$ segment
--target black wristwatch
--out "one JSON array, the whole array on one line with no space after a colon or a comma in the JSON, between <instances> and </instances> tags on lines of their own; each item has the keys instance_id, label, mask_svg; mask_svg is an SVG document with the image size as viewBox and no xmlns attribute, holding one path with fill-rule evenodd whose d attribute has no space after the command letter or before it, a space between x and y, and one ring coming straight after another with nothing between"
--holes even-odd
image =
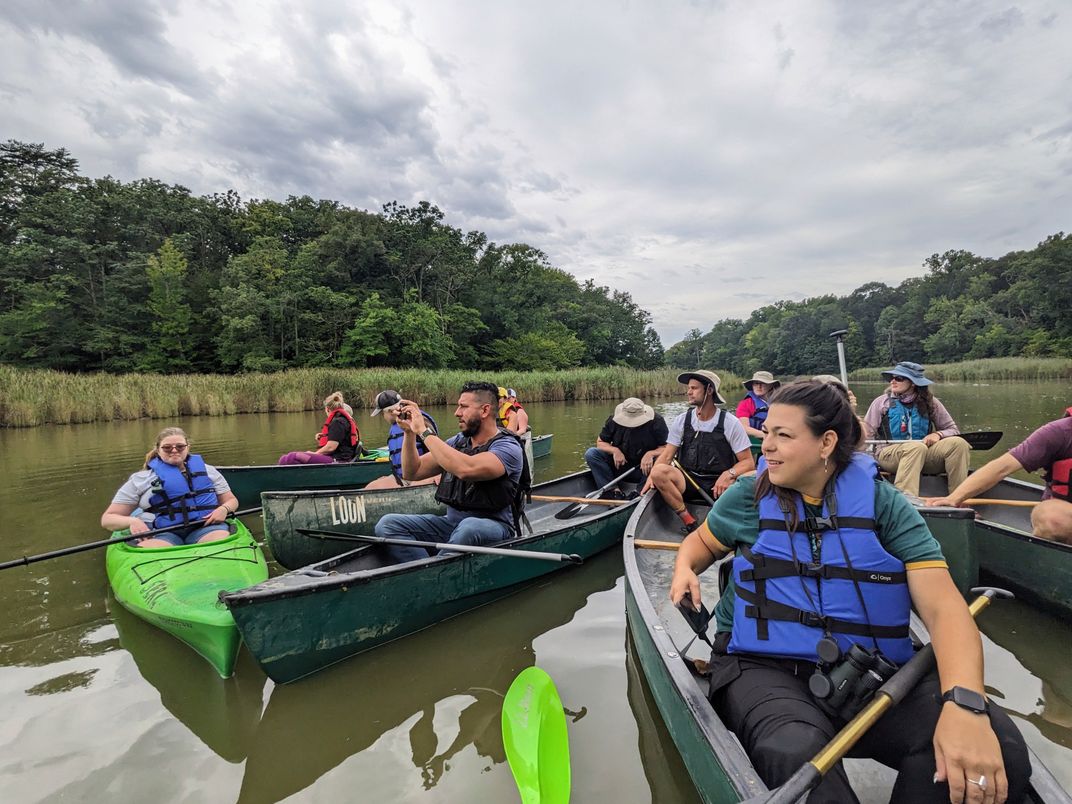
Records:
<instances>
[{"instance_id":1,"label":"black wristwatch","mask_svg":"<svg viewBox=\"0 0 1072 804\"><path fill-rule=\"evenodd\" d=\"M955 686L942 695L941 699L943 703L951 701L958 706L976 714L987 714L989 710L989 703L982 694L966 688Z\"/></svg>"},{"instance_id":2,"label":"black wristwatch","mask_svg":"<svg viewBox=\"0 0 1072 804\"><path fill-rule=\"evenodd\" d=\"M422 441L426 439L431 436L436 436L437 434L433 428L429 427L420 433L420 437Z\"/></svg>"}]
</instances>

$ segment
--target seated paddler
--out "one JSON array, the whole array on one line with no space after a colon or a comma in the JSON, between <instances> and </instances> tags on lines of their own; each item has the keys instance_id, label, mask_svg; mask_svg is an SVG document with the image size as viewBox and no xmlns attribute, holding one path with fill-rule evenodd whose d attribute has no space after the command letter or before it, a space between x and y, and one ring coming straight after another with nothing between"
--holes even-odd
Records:
<instances>
[{"instance_id":1,"label":"seated paddler","mask_svg":"<svg viewBox=\"0 0 1072 804\"><path fill-rule=\"evenodd\" d=\"M402 451L402 478L407 481L420 481L442 474L435 498L447 507L446 515L389 514L380 519L375 528L375 535L388 538L468 545L491 545L511 538L517 533L528 474L522 446L518 435L498 426L498 386L487 382L468 382L462 387L455 412L459 433L444 440L427 424L418 405L412 401L402 399L396 421L403 430ZM396 563L429 557L425 548L390 546L389 554ZM418 439L428 451L425 455L418 454Z\"/></svg>"},{"instance_id":2,"label":"seated paddler","mask_svg":"<svg viewBox=\"0 0 1072 804\"><path fill-rule=\"evenodd\" d=\"M401 410L402 397L397 391L389 389L379 393L375 400L375 406L370 415L374 417L382 413L384 419L389 425L387 444L392 473L386 476L377 478L365 486L365 490L374 489L389 489L414 485L424 485L438 482L438 475L419 481L404 480L402 476L402 445L404 438L404 432L398 421L398 415ZM420 414L423 418L426 426L438 433L438 426L431 415L421 409ZM417 439L418 454L423 455L428 451L422 440Z\"/></svg>"},{"instance_id":3,"label":"seated paddler","mask_svg":"<svg viewBox=\"0 0 1072 804\"><path fill-rule=\"evenodd\" d=\"M929 631L938 664L907 696L866 731L849 755L872 758L898 772L890 802L1021 802L1031 771L1023 738L1007 715L987 699L980 634L965 602L953 582L939 545L916 510L895 487L881 480L874 458L854 450L862 428L840 388L808 379L783 386L771 397L758 474L738 480L719 497L705 521L685 539L678 553L669 596L676 605L702 604L699 574L733 550L732 577L715 607L716 635L710 665L710 699L724 723L737 735L763 781L771 788L780 785L830 741L869 700L874 690L911 658L910 613L914 607ZM858 801L839 762L806 799L809 803Z\"/></svg>"},{"instance_id":4,"label":"seated paddler","mask_svg":"<svg viewBox=\"0 0 1072 804\"><path fill-rule=\"evenodd\" d=\"M185 432L177 427L169 427L159 432L154 446L147 454L141 470L132 474L118 491L101 518L101 526L110 531L130 530L132 535L147 534L146 538L130 543L139 547L165 547L220 540L231 535L231 527L224 521L238 509L238 501L220 472L206 463L200 455L190 452L190 442ZM148 535L151 530L181 526L165 533Z\"/></svg>"}]
</instances>

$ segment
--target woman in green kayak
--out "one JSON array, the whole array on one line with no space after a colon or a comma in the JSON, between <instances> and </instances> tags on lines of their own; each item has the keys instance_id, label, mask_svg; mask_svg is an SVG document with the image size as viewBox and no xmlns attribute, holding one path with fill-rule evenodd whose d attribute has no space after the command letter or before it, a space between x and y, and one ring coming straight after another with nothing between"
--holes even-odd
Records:
<instances>
[{"instance_id":1,"label":"woman in green kayak","mask_svg":"<svg viewBox=\"0 0 1072 804\"><path fill-rule=\"evenodd\" d=\"M892 485L880 481L874 459L855 450L862 429L842 389L812 379L783 386L770 400L758 476L741 478L719 497L706 520L685 539L678 553L669 597L675 604L700 605L699 573L733 550L733 576L716 607L717 630L711 662L710 699L725 723L740 739L761 778L770 788L779 785L821 749L867 701L873 690L914 655L908 624L914 607L930 632L938 667L863 736L851 755L871 757L898 771L891 802L986 802L1021 801L1031 771L1023 739L1008 716L985 698L980 633L951 578L940 547L918 513ZM839 763L809 796L810 804L857 800Z\"/></svg>"},{"instance_id":2,"label":"woman in green kayak","mask_svg":"<svg viewBox=\"0 0 1072 804\"><path fill-rule=\"evenodd\" d=\"M219 540L230 536L231 530L224 520L238 509L239 504L226 481L214 467L206 464L200 455L189 453L189 440L183 429L172 427L160 431L153 449L147 453L142 471L134 472L118 491L101 518L101 526L110 531L129 529L132 535L181 524L186 527L135 542L138 547L163 547Z\"/></svg>"}]
</instances>

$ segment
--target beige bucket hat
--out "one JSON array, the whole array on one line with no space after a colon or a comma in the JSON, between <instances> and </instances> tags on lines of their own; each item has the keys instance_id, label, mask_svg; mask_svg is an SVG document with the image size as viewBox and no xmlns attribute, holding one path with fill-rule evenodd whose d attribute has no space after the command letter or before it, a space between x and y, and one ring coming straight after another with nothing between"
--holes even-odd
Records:
<instances>
[{"instance_id":1,"label":"beige bucket hat","mask_svg":"<svg viewBox=\"0 0 1072 804\"><path fill-rule=\"evenodd\" d=\"M629 428L637 427L653 420L655 415L654 409L638 398L628 398L616 406L612 419L619 425Z\"/></svg>"},{"instance_id":2,"label":"beige bucket hat","mask_svg":"<svg viewBox=\"0 0 1072 804\"><path fill-rule=\"evenodd\" d=\"M715 402L719 404L726 404L725 399L721 397L719 391L721 384L721 380L719 376L713 372L708 370L695 370L679 374L677 378L679 383L686 384L692 379L696 379L702 383L713 385Z\"/></svg>"},{"instance_id":3,"label":"beige bucket hat","mask_svg":"<svg viewBox=\"0 0 1072 804\"><path fill-rule=\"evenodd\" d=\"M776 381L773 375L767 371L756 371L751 379L745 381L741 384L748 390L751 391L753 383L758 382L765 383L772 391L781 385L781 381Z\"/></svg>"}]
</instances>

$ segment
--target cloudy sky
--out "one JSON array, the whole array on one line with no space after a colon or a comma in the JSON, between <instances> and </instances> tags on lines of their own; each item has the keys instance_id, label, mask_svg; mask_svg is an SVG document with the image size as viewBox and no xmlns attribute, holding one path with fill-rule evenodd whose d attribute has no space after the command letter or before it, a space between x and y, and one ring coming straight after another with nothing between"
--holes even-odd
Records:
<instances>
[{"instance_id":1,"label":"cloudy sky","mask_svg":"<svg viewBox=\"0 0 1072 804\"><path fill-rule=\"evenodd\" d=\"M5 0L0 6L0 136L69 148L87 176L154 177L204 194L234 188L247 198L308 194L375 211L390 200L435 202L456 227L486 231L497 242L528 242L570 273L629 291L652 315L664 342L775 300L849 291L871 279L895 283L920 272L925 256L957 247L994 257L1069 228L1072 157L1072 7L1058 0L1034 2L797 2L516 2L192 0Z\"/></svg>"}]
</instances>

